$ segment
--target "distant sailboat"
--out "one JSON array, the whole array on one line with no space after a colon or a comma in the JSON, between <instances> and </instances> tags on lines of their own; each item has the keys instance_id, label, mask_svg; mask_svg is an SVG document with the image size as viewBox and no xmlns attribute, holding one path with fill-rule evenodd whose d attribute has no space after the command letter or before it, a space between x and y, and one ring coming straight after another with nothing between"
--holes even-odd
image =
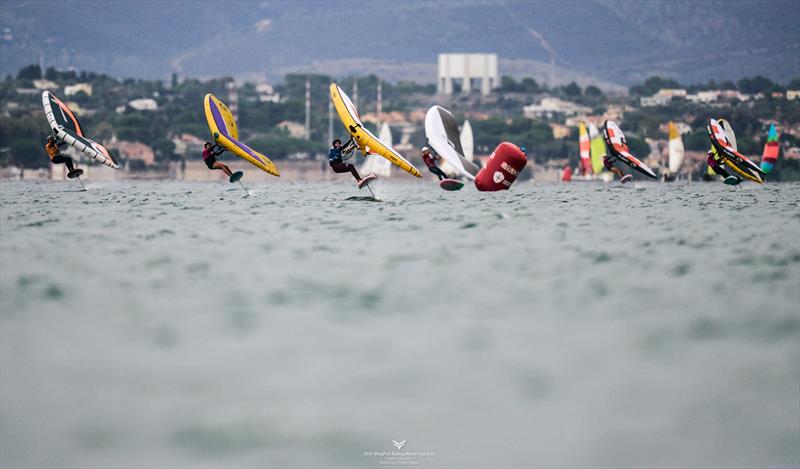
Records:
<instances>
[{"instance_id":1,"label":"distant sailboat","mask_svg":"<svg viewBox=\"0 0 800 469\"><path fill-rule=\"evenodd\" d=\"M584 176L589 176L592 172L592 164L590 150L590 140L588 131L584 123L580 121L579 128L579 149L581 173Z\"/></svg>"},{"instance_id":2,"label":"distant sailboat","mask_svg":"<svg viewBox=\"0 0 800 469\"><path fill-rule=\"evenodd\" d=\"M766 173L770 173L773 169L779 155L780 149L780 144L777 131L774 123L771 123L768 133L767 140L762 154L761 169Z\"/></svg>"},{"instance_id":3,"label":"distant sailboat","mask_svg":"<svg viewBox=\"0 0 800 469\"><path fill-rule=\"evenodd\" d=\"M379 177L385 178L390 176L392 163L388 160L378 155L367 155L364 162L359 169L359 172L364 175L372 173ZM393 144L391 130L387 123L383 123L380 129L378 139L391 147Z\"/></svg>"},{"instance_id":4,"label":"distant sailboat","mask_svg":"<svg viewBox=\"0 0 800 469\"><path fill-rule=\"evenodd\" d=\"M604 169L603 156L606 155L606 145L603 137L594 124L590 122L589 127L590 149L592 168L595 174L599 174Z\"/></svg>"},{"instance_id":5,"label":"distant sailboat","mask_svg":"<svg viewBox=\"0 0 800 469\"><path fill-rule=\"evenodd\" d=\"M474 143L473 134L470 122L467 120L465 120L462 127L460 134L460 139L465 160L472 162L474 161Z\"/></svg>"},{"instance_id":6,"label":"distant sailboat","mask_svg":"<svg viewBox=\"0 0 800 469\"><path fill-rule=\"evenodd\" d=\"M684 146L679 131L673 122L669 122L669 147L668 166L670 175L673 179L680 169L684 160L685 154Z\"/></svg>"}]
</instances>

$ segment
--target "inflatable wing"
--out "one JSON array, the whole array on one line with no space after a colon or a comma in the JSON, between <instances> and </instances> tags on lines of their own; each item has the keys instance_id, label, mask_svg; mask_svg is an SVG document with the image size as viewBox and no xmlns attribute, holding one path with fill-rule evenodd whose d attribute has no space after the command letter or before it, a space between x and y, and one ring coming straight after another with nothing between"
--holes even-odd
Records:
<instances>
[{"instance_id":1,"label":"inflatable wing","mask_svg":"<svg viewBox=\"0 0 800 469\"><path fill-rule=\"evenodd\" d=\"M457 122L452 113L440 106L434 105L428 110L425 120L425 127L426 139L433 149L452 167L460 174L470 179L474 179L480 169L477 165L469 161L464 157Z\"/></svg>"},{"instance_id":2,"label":"inflatable wing","mask_svg":"<svg viewBox=\"0 0 800 469\"><path fill-rule=\"evenodd\" d=\"M343 125L359 147L360 151L365 155L372 153L382 156L394 164L410 174L417 177L421 177L420 171L404 158L389 145L383 142L363 126L356 108L345 92L335 83L331 83L329 91L332 102Z\"/></svg>"},{"instance_id":3,"label":"inflatable wing","mask_svg":"<svg viewBox=\"0 0 800 469\"><path fill-rule=\"evenodd\" d=\"M728 167L743 177L758 183L764 183L763 175L765 175L764 171L757 165L740 153L738 151L735 145L735 137L731 137L732 130L728 131L720 121L712 118L709 122L707 129L713 148L724 160L727 167Z\"/></svg>"},{"instance_id":4,"label":"inflatable wing","mask_svg":"<svg viewBox=\"0 0 800 469\"><path fill-rule=\"evenodd\" d=\"M233 116L228 107L213 95L209 93L204 97L204 109L209 129L216 143L237 156L247 161L262 170L275 176L280 176L278 169L269 158L246 145L238 140L238 130Z\"/></svg>"},{"instance_id":5,"label":"inflatable wing","mask_svg":"<svg viewBox=\"0 0 800 469\"><path fill-rule=\"evenodd\" d=\"M70 145L95 160L103 164L112 168L118 169L119 167L107 149L98 143L85 136L81 127L76 117L69 107L48 91L43 91L42 96L43 106L49 125L56 137Z\"/></svg>"},{"instance_id":6,"label":"inflatable wing","mask_svg":"<svg viewBox=\"0 0 800 469\"><path fill-rule=\"evenodd\" d=\"M603 134L607 145L611 153L632 168L654 179L658 178L654 171L643 162L639 160L630 153L625 137L618 125L611 120L607 120L603 127Z\"/></svg>"}]
</instances>

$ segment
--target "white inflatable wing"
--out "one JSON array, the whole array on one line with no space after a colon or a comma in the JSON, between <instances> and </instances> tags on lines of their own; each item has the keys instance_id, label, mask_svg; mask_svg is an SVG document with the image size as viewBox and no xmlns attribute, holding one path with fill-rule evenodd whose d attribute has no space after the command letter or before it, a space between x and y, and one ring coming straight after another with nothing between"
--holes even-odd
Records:
<instances>
[{"instance_id":1,"label":"white inflatable wing","mask_svg":"<svg viewBox=\"0 0 800 469\"><path fill-rule=\"evenodd\" d=\"M451 112L439 106L435 105L428 110L425 120L425 128L426 138L430 146L451 166L461 175L473 180L480 169L477 165L467 160L464 156L457 123L455 118Z\"/></svg>"}]
</instances>

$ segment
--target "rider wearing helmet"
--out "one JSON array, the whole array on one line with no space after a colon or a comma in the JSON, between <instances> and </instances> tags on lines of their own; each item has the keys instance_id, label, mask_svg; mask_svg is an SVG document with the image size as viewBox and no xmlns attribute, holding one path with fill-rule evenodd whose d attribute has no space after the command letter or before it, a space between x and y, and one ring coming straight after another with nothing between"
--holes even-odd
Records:
<instances>
[{"instance_id":1,"label":"rider wearing helmet","mask_svg":"<svg viewBox=\"0 0 800 469\"><path fill-rule=\"evenodd\" d=\"M439 168L436 165L435 160L441 158L436 154L431 152L430 148L424 145L421 150L421 157L431 173L435 174L440 180L447 179L447 175Z\"/></svg>"}]
</instances>

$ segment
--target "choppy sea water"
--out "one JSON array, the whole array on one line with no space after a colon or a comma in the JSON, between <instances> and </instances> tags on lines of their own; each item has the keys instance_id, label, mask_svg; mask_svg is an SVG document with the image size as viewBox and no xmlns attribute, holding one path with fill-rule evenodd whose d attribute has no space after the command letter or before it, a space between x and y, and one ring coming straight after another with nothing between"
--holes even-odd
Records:
<instances>
[{"instance_id":1,"label":"choppy sea water","mask_svg":"<svg viewBox=\"0 0 800 469\"><path fill-rule=\"evenodd\" d=\"M646 184L518 184L507 193L443 192L431 182L388 182L376 187L381 203L348 198L362 196L345 177L334 183L274 183L252 186L249 198L234 186L212 183L138 182L88 184L88 192L76 192L77 183L0 182L0 464L4 467L208 467L377 466L405 465L465 467L685 466L798 467L800 455L800 185Z\"/></svg>"}]
</instances>

